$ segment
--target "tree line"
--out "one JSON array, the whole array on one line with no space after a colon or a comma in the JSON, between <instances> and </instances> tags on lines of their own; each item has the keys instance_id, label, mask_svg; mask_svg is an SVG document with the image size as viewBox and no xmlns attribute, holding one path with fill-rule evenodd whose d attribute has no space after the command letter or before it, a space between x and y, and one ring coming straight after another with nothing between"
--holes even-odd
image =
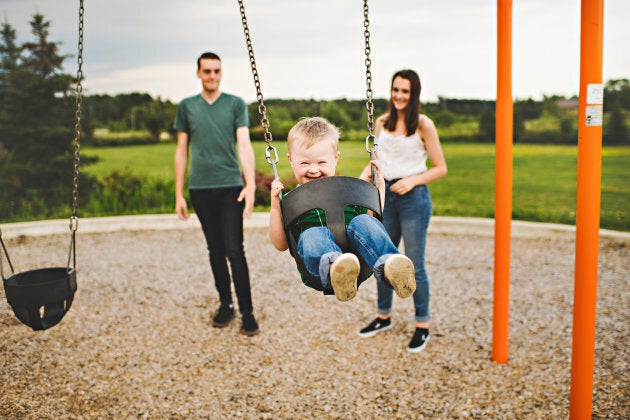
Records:
<instances>
[{"instance_id":1,"label":"tree line","mask_svg":"<svg viewBox=\"0 0 630 420\"><path fill-rule=\"evenodd\" d=\"M71 142L73 135L75 108L75 77L63 72L63 62L70 57L59 53L59 43L49 40L51 23L40 14L34 14L30 23L32 39L18 44L15 29L6 21L2 24L0 34L0 221L17 214L40 218L57 214L71 199L70 169L73 161ZM81 128L83 144L108 144L99 140L97 130L119 133L134 131L147 132L143 142L159 142L161 133L172 133L172 126L177 104L145 93L131 93L114 95L88 95L84 97ZM516 101L514 108L514 142L576 144L577 135L577 117L576 98L549 96L540 101L529 99ZM365 139L367 112L364 100L268 99L265 103L275 140L282 140L296 120L303 116L321 115L339 126L345 134L344 139ZM443 141L494 142L495 122L495 102L487 100L441 98L436 101L422 104L422 110L435 121ZM608 81L605 86L604 123L604 144L629 145L628 124L630 117L630 82L627 78ZM252 140L263 140L263 135L257 103L250 103L248 107ZM82 190L108 189L106 184L82 174ZM387 111L387 99L373 99L376 116ZM110 140L110 144L129 142ZM91 163L83 157L81 165Z\"/></svg>"},{"instance_id":2,"label":"tree line","mask_svg":"<svg viewBox=\"0 0 630 420\"><path fill-rule=\"evenodd\" d=\"M161 134L171 132L177 104L160 98L153 98L145 93L87 96L84 101L89 129L99 128L114 132L125 132L142 129L148 134L145 138L126 140L96 140L90 136L87 141L103 145L158 142ZM578 97L546 96L541 100L527 99L514 101L514 143L577 144L577 117ZM346 134L345 139L364 138L367 125L367 109L364 100L337 99L333 100L298 99L267 99L265 103L267 116L275 139L283 140L292 126L301 117L318 115L326 118L339 127ZM495 142L495 100L459 99L439 97L437 101L422 103L422 111L434 120L443 141L472 142ZM629 145L630 99L630 80L626 79L609 80L605 86L604 123L603 144L608 145ZM264 134L258 102L248 104L251 138L255 141L264 140ZM388 99L373 99L375 117L387 112ZM457 127L469 127L462 130Z\"/></svg>"}]
</instances>

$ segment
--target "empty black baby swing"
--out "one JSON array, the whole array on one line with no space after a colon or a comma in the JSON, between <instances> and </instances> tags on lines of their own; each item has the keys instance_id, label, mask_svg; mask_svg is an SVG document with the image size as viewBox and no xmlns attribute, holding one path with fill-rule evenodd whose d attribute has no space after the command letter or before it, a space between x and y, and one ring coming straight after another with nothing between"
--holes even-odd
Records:
<instances>
[{"instance_id":1,"label":"empty black baby swing","mask_svg":"<svg viewBox=\"0 0 630 420\"><path fill-rule=\"evenodd\" d=\"M332 232L336 242L344 252L349 252L350 248L346 234L344 215L344 206L356 205L370 209L377 218L382 219L380 195L377 186L378 179L373 168L372 175L373 184L357 178L342 176L327 177L309 182L292 191L282 198L281 207L284 228L290 252L297 264L306 285L326 294L334 294L332 290L323 288L320 280L309 274L297 251L296 239L290 233L290 226L303 214L310 210L321 209L325 212L327 228ZM278 156L275 147L271 145L272 139L257 70L243 3L239 0L241 15L258 101L265 141L267 142L266 159L273 166L274 178L278 177L277 168ZM368 7L368 1L364 0L364 36L365 40L366 90L369 134L366 138L366 149L372 159L377 146L373 132L374 125L371 81ZM361 263L361 278L367 277L372 269L360 259Z\"/></svg>"},{"instance_id":2,"label":"empty black baby swing","mask_svg":"<svg viewBox=\"0 0 630 420\"><path fill-rule=\"evenodd\" d=\"M2 262L4 256L0 253L0 273L2 277L7 301L20 321L34 330L45 330L58 324L70 308L77 288L76 273L76 251L75 246L78 223L77 211L79 164L82 79L83 25L83 17L84 13L83 0L79 0L79 17L78 66L76 93L76 120L74 130L74 165L72 207L72 214L70 220L70 247L66 267L58 267L44 268L15 273L14 269L0 231L0 244L11 271L11 275L5 279Z\"/></svg>"}]
</instances>

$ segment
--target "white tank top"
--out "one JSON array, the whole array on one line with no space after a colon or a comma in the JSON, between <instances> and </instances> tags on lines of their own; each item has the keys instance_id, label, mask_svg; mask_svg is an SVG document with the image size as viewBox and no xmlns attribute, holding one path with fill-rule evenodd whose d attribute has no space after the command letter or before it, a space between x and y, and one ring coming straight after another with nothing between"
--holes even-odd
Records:
<instances>
[{"instance_id":1,"label":"white tank top","mask_svg":"<svg viewBox=\"0 0 630 420\"><path fill-rule=\"evenodd\" d=\"M378 147L377 152L378 159L383 177L387 180L397 179L419 174L427 170L427 151L422 141L417 132L409 136L401 135L392 135L392 133L382 129L377 140Z\"/></svg>"}]
</instances>

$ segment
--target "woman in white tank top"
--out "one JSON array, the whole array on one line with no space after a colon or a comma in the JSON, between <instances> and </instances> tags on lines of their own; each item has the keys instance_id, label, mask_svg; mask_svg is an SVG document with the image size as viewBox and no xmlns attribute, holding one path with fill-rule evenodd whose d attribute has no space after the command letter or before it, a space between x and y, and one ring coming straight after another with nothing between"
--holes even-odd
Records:
<instances>
[{"instance_id":1,"label":"woman in white tank top","mask_svg":"<svg viewBox=\"0 0 630 420\"><path fill-rule=\"evenodd\" d=\"M420 95L421 87L418 75L412 70L402 70L395 73L392 79L389 112L377 118L375 133L378 145L377 154L377 164L385 181L385 195L383 215L383 223L395 245L399 245L402 238L406 254L414 263L416 282L416 290L413 296L415 312L414 317L416 329L407 348L409 352L419 352L424 348L429 340L429 283L424 261L427 230L432 212L432 204L427 184L445 176L448 170L437 131L432 120L420 112ZM363 337L370 337L383 330L391 328L390 314L392 309L393 289L383 282L378 282L377 318L358 334ZM367 165L360 178L369 179L371 175L370 165ZM430 168L426 161L430 160Z\"/></svg>"}]
</instances>

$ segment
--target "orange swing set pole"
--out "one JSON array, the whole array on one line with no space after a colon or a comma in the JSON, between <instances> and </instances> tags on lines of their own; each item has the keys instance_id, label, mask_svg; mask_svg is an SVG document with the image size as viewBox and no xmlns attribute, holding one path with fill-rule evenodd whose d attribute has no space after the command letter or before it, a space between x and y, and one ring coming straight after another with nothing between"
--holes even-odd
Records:
<instances>
[{"instance_id":1,"label":"orange swing set pole","mask_svg":"<svg viewBox=\"0 0 630 420\"><path fill-rule=\"evenodd\" d=\"M498 0L497 29L497 87L496 110L495 197L495 232L494 255L494 288L492 360L498 363L508 363L509 303L512 195L512 177L513 109L512 86L512 0Z\"/></svg>"},{"instance_id":2,"label":"orange swing set pole","mask_svg":"<svg viewBox=\"0 0 630 420\"><path fill-rule=\"evenodd\" d=\"M596 319L596 307L598 268L598 251L600 214L603 96L602 72L603 30L603 0L582 0L581 5L580 87L578 117L578 142L575 267L573 330L571 369L570 420L591 419Z\"/></svg>"}]
</instances>

